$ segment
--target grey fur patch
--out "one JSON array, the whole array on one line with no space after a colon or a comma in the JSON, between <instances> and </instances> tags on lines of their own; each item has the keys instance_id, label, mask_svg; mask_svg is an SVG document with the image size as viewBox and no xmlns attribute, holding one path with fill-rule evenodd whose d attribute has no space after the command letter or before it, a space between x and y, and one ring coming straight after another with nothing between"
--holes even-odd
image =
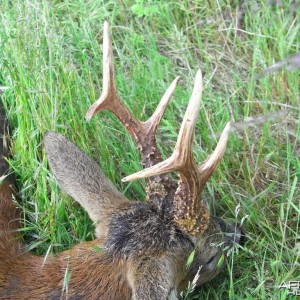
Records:
<instances>
[{"instance_id":1,"label":"grey fur patch","mask_svg":"<svg viewBox=\"0 0 300 300\"><path fill-rule=\"evenodd\" d=\"M178 228L173 220L162 217L157 208L147 203L137 203L132 205L132 207L126 211L113 217L109 224L109 233L105 245L108 251L112 251L113 253L128 257L144 253L144 255L158 251L161 252L167 251L178 247L183 248L185 244L188 246L193 246L191 240Z\"/></svg>"}]
</instances>

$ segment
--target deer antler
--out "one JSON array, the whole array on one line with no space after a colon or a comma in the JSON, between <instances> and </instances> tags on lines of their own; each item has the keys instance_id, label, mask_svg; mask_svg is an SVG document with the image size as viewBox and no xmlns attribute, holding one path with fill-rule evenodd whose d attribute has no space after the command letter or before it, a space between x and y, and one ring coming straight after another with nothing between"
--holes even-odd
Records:
<instances>
[{"instance_id":1,"label":"deer antler","mask_svg":"<svg viewBox=\"0 0 300 300\"><path fill-rule=\"evenodd\" d=\"M85 117L88 122L93 115L105 109L109 110L116 115L116 116L124 126L134 140L142 156L142 164L146 167L150 167L161 161L161 154L157 148L155 136L157 128L160 122L166 107L176 87L179 77L175 78L163 96L157 108L151 117L146 122L142 122L135 118L123 103L119 96L116 88L114 76L113 53L109 30L109 25L107 21L105 21L103 31L103 89L102 94L98 100L90 107ZM173 198L175 193L176 187L169 179L167 175L153 178L147 180L147 194L148 200L161 203L161 199Z\"/></svg>"},{"instance_id":2,"label":"deer antler","mask_svg":"<svg viewBox=\"0 0 300 300\"><path fill-rule=\"evenodd\" d=\"M202 93L202 75L200 70L197 72L193 92L188 105L180 130L177 142L172 155L164 161L161 161L161 155L156 146L155 136L158 125L178 81L179 77L174 80L162 98L154 114L145 122L141 122L134 117L120 100L116 88L114 78L114 70L112 58L112 49L109 31L109 25L105 21L104 26L103 49L103 64L104 68L103 77L103 91L101 97L91 106L86 115L88 121L95 113L104 109L108 109L113 112L124 125L135 141L142 157L142 162L147 168L124 178L123 181L129 181L142 178L148 178L147 186L148 200L154 201L164 204L172 214L175 220L181 227L184 231L197 236L206 230L209 220L209 213L206 204L202 201L200 196L205 184L215 169L218 163L224 154L230 129L230 122L226 125L215 150L205 161L197 165L194 159L192 151L192 147L195 129L199 111ZM165 174L173 171L180 172L180 179L177 186Z\"/></svg>"},{"instance_id":3,"label":"deer antler","mask_svg":"<svg viewBox=\"0 0 300 300\"><path fill-rule=\"evenodd\" d=\"M174 199L175 205L174 216L176 221L187 231L192 234L197 234L201 233L206 229L209 219L209 213L205 204L201 201L200 196L205 184L214 171L218 163L222 157L226 149L227 141L230 130L230 123L227 123L222 133L219 141L214 151L205 161L198 165L195 162L192 151L192 145L194 137L195 125L197 121L202 92L202 75L200 69L196 75L194 87L180 130L176 145L172 155L168 159L148 168L123 178L123 181L129 181L175 171L180 172L180 181Z\"/></svg>"}]
</instances>

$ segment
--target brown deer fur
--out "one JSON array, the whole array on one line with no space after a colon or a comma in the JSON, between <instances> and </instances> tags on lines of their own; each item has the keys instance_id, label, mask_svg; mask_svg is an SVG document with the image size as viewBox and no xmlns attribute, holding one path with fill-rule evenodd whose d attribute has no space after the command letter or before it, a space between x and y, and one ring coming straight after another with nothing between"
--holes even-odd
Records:
<instances>
[{"instance_id":1,"label":"brown deer fur","mask_svg":"<svg viewBox=\"0 0 300 300\"><path fill-rule=\"evenodd\" d=\"M111 45L108 24L104 24L104 80L103 96L92 106L87 115L88 120L96 112L106 108L112 110L133 137L141 153L145 170L132 175L132 179L147 177L147 202L130 201L118 191L106 177L94 161L76 146L58 133L50 132L46 134L44 144L50 167L62 189L83 207L88 213L96 228L96 240L76 245L71 249L53 256L36 256L26 251L18 232L20 213L13 202L12 180L7 176L0 188L0 299L88 299L117 300L136 299L151 300L178 299L180 293L193 279L198 286L214 278L220 272L220 260L234 243L240 243L241 231L235 224L228 224L210 214L206 204L201 198L201 191L225 151L229 125L225 129L216 149L210 157L200 165L196 164L192 156L192 142L201 96L202 86L197 84L202 80L201 73L197 74L194 90L183 123L173 155L163 163L155 142L156 129L177 82L177 78L166 93L153 116L146 122L141 122L134 118L120 100L115 87ZM7 175L7 164L3 157L7 155L5 148L0 145L0 175ZM0 112L2 143L5 135L4 112L2 108ZM166 172L177 171L180 175L180 181L176 184ZM193 250L195 254L191 264L187 266L187 261Z\"/></svg>"}]
</instances>

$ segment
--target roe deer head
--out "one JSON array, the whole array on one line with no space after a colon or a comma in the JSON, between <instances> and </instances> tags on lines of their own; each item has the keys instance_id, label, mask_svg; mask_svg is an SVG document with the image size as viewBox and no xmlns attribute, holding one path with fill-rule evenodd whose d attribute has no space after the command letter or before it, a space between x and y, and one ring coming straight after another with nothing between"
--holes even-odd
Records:
<instances>
[{"instance_id":1,"label":"roe deer head","mask_svg":"<svg viewBox=\"0 0 300 300\"><path fill-rule=\"evenodd\" d=\"M237 224L227 224L219 218L211 216L207 206L201 197L201 193L207 181L214 171L225 150L231 123L227 124L213 153L202 164L197 164L193 158L192 149L195 127L199 110L202 90L202 76L199 70L196 76L195 84L180 130L178 138L173 154L164 162L156 145L156 130L179 78L175 79L163 97L152 117L147 122L141 122L134 117L120 100L115 84L111 42L109 32L109 25L105 21L103 43L103 94L87 112L86 119L89 120L95 113L105 109L111 110L126 128L134 140L140 152L145 169L123 179L127 181L146 177L147 191L147 202L130 201L116 189L99 168L97 164L71 142L58 133L50 132L46 134L44 144L50 167L61 188L83 207L88 213L96 228L96 240L79 244L69 250L46 258L34 255L25 251L17 231L19 227L19 213L12 201L12 191L7 183L2 184L0 191L0 299L106 299L121 300L128 299L149 300L178 299L180 293L192 280L198 286L212 279L219 273L221 266L220 260L232 245L240 242L241 232ZM170 176L169 172L178 172L180 177L178 183ZM186 263L192 252L194 257L190 265Z\"/></svg>"}]
</instances>

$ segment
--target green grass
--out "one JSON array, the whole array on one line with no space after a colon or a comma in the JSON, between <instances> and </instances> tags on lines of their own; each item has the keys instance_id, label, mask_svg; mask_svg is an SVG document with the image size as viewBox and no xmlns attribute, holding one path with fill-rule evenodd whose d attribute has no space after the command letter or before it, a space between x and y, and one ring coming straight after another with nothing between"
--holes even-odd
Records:
<instances>
[{"instance_id":1,"label":"green grass","mask_svg":"<svg viewBox=\"0 0 300 300\"><path fill-rule=\"evenodd\" d=\"M1 96L8 111L13 143L11 165L17 179L18 199L24 213L24 232L27 243L36 253L56 253L81 241L93 239L92 223L80 207L61 192L48 168L42 141L45 131L53 130L63 133L96 160L115 185L129 197L143 199L145 195L143 182L121 183L120 178L141 169L139 155L132 140L111 113L104 112L96 116L88 123L83 120L88 107L100 96L102 84L102 25L105 18L111 23L116 69L116 80L120 96L136 117L145 120L151 115L163 93L174 78L179 74L182 79L166 112L159 131L158 142L165 156L170 153L175 143L180 123L192 89L194 77L199 66L205 74L203 102L195 139L195 155L198 161L204 160L216 144L215 134L219 134L228 120L237 121L271 112L286 112L285 116L231 135L226 154L216 173L210 180L204 193L210 204L212 211L225 219L242 220L249 236L246 246L233 255L224 271L213 281L192 295L188 299L287 299L286 291L275 288L283 282L299 279L300 258L294 250L300 239L299 228L300 179L299 70L291 72L283 70L254 81L255 76L268 66L300 51L300 9L294 9L292 1L280 1L281 5L270 5L271 1L246 1L241 5L228 1L155 1L45 0L1 0L0 6L0 85L8 87Z\"/></svg>"}]
</instances>

